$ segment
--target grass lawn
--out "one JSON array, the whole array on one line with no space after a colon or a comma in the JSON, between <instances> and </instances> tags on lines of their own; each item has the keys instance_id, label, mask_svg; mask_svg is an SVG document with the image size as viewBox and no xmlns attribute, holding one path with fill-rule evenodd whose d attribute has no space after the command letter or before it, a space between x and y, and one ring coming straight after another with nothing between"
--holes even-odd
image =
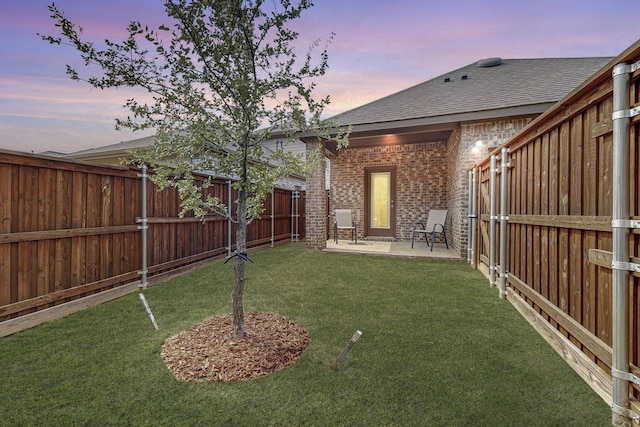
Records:
<instances>
[{"instance_id":1,"label":"grass lawn","mask_svg":"<svg viewBox=\"0 0 640 427\"><path fill-rule=\"evenodd\" d=\"M497 291L489 287L486 278L463 262L307 252L302 244L291 244L251 254L256 263L248 265L245 311L277 312L300 323L311 336L311 345L295 365L254 381L230 383L175 381L158 354L165 339L211 316L230 312L234 267L219 262L144 291L161 330L155 332L145 313L137 293L0 340L0 426L338 426L609 426L611 409L564 362ZM353 333L359 329L364 333L337 371L329 369Z\"/></svg>"}]
</instances>

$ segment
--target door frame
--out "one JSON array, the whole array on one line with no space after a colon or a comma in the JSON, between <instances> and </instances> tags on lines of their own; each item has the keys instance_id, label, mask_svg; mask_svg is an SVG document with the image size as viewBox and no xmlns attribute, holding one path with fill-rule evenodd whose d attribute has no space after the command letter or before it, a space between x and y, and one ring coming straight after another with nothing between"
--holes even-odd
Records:
<instances>
[{"instance_id":1,"label":"door frame","mask_svg":"<svg viewBox=\"0 0 640 427\"><path fill-rule=\"evenodd\" d=\"M378 166L374 167L365 167L365 192L364 196L365 206L364 213L365 225L364 230L365 236L369 236L395 238L396 230L396 166ZM383 229L373 228L370 226L371 216L371 199L370 195L371 189L371 173L390 172L390 229Z\"/></svg>"}]
</instances>

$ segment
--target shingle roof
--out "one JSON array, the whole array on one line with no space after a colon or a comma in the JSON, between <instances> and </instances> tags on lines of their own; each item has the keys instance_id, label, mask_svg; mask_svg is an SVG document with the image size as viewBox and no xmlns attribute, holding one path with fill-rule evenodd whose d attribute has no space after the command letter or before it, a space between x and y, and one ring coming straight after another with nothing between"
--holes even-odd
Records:
<instances>
[{"instance_id":1,"label":"shingle roof","mask_svg":"<svg viewBox=\"0 0 640 427\"><path fill-rule=\"evenodd\" d=\"M476 62L362 106L337 115L331 118L338 125L351 125L379 123L421 118L425 118L549 103L555 103L604 66L612 58L606 57L586 58L510 59L493 58ZM491 64L500 63L493 66L480 66L483 62Z\"/></svg>"},{"instance_id":2,"label":"shingle roof","mask_svg":"<svg viewBox=\"0 0 640 427\"><path fill-rule=\"evenodd\" d=\"M110 154L114 153L119 154L123 154L131 150L134 150L140 148L145 148L153 144L154 136L148 136L140 138L113 144L77 151L69 154L66 156L73 158L81 158L84 156L90 156L104 154Z\"/></svg>"}]
</instances>

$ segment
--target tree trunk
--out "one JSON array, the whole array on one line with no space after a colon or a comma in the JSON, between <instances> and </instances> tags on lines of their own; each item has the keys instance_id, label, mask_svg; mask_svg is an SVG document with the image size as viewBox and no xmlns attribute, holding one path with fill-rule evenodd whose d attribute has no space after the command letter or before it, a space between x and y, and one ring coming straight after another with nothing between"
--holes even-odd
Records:
<instances>
[{"instance_id":1,"label":"tree trunk","mask_svg":"<svg viewBox=\"0 0 640 427\"><path fill-rule=\"evenodd\" d=\"M244 336L244 318L243 297L245 281L245 260L239 256L235 256L235 286L232 294L233 306L233 325L234 337L241 340ZM246 253L247 249L246 245L247 231L246 192L241 189L238 196L237 213L236 248L236 253Z\"/></svg>"}]
</instances>

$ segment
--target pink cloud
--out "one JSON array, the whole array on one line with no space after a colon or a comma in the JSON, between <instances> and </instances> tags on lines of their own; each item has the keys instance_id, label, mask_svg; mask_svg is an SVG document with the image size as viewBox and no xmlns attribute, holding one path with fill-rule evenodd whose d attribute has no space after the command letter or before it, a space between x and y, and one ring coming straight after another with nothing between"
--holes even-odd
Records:
<instances>
[{"instance_id":1,"label":"pink cloud","mask_svg":"<svg viewBox=\"0 0 640 427\"><path fill-rule=\"evenodd\" d=\"M617 55L637 40L638 36L635 14L619 12L629 8L630 0L583 0L541 0L524 4L510 0L439 2L412 0L397 0L392 2L343 0L319 0L295 26L300 32L298 55L303 55L310 43L319 38L325 40L335 31L336 36L329 48L329 72L317 81L318 95L331 95L332 102L326 113L331 115L353 108L486 57L499 56L506 58ZM56 34L46 6L53 0L3 1L0 14L0 37L11 42L0 46L0 146L10 134L41 146L45 143L72 145L75 138L79 147L94 146L103 140L105 144L128 138L113 132L113 119L127 114L121 106L130 93L124 90L101 92L81 83L68 81L64 73L66 63L79 64L77 54L72 48L48 45L36 36L36 32ZM126 26L131 19L156 26L166 20L160 0L112 0L103 2L82 0L55 0L56 5L84 29L87 37L100 44L104 38L120 39L125 36Z\"/></svg>"}]
</instances>

